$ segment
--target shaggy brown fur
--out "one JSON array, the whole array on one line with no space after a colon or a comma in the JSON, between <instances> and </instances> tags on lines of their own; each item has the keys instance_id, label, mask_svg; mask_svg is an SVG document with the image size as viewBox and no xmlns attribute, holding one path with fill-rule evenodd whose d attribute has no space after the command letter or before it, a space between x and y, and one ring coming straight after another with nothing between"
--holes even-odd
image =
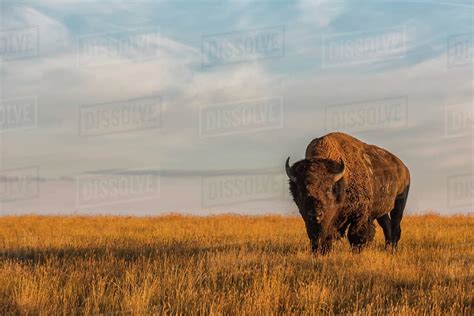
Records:
<instances>
[{"instance_id":1,"label":"shaggy brown fur","mask_svg":"<svg viewBox=\"0 0 474 316\"><path fill-rule=\"evenodd\" d=\"M401 235L400 223L407 198L410 182L409 170L400 159L382 148L364 143L349 135L342 133L331 133L315 139L307 146L305 158L290 167L287 160L287 173L290 178L290 190L304 220L313 250L324 253L330 250L332 240L345 234L345 229L349 227L348 238L351 244L355 249L359 249L373 239L375 232L373 222L375 218L383 229L387 244L396 245Z\"/></svg>"}]
</instances>

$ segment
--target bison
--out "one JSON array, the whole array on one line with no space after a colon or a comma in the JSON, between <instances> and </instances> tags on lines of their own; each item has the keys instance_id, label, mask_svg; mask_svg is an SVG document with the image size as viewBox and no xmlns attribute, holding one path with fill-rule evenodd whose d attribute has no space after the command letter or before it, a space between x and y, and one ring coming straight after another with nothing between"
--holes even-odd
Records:
<instances>
[{"instance_id":1,"label":"bison","mask_svg":"<svg viewBox=\"0 0 474 316\"><path fill-rule=\"evenodd\" d=\"M375 234L374 219L382 227L386 244L396 247L401 235L400 224L407 199L410 183L410 174L408 169L399 158L382 148L367 144L347 134L334 132L313 140L306 149L305 159L296 162L292 167L289 163L290 157L286 160L286 172L289 178L290 191L304 221L313 252L324 254L330 251L333 240L344 236L348 227L348 239L353 250L359 250L373 239Z\"/></svg>"}]
</instances>

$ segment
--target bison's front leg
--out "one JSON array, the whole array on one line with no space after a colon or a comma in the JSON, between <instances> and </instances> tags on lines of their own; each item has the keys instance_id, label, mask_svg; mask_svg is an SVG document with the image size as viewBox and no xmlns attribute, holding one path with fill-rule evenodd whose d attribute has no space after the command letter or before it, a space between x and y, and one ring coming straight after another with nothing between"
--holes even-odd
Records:
<instances>
[{"instance_id":1,"label":"bison's front leg","mask_svg":"<svg viewBox=\"0 0 474 316\"><path fill-rule=\"evenodd\" d=\"M370 242L374 239L375 233L375 226L372 220L365 218L359 218L359 219L351 223L349 229L348 234L348 238L351 245L354 251L359 251Z\"/></svg>"},{"instance_id":2,"label":"bison's front leg","mask_svg":"<svg viewBox=\"0 0 474 316\"><path fill-rule=\"evenodd\" d=\"M306 226L307 234L310 240L311 250L315 253L327 254L331 250L332 246L332 237L322 232L321 226L322 225L307 221Z\"/></svg>"},{"instance_id":3,"label":"bison's front leg","mask_svg":"<svg viewBox=\"0 0 474 316\"><path fill-rule=\"evenodd\" d=\"M317 239L311 239L311 248L313 253L319 253L324 255L330 252L332 248L332 239L329 237L328 237L323 240Z\"/></svg>"},{"instance_id":4,"label":"bison's front leg","mask_svg":"<svg viewBox=\"0 0 474 316\"><path fill-rule=\"evenodd\" d=\"M319 237L319 232L314 222L313 221L305 220L305 224L308 237L310 241L310 245L313 252L314 252L318 251L319 245L319 240L318 235Z\"/></svg>"},{"instance_id":5,"label":"bison's front leg","mask_svg":"<svg viewBox=\"0 0 474 316\"><path fill-rule=\"evenodd\" d=\"M332 247L332 238L329 236L328 236L323 240L322 240L320 244L319 251L322 255L326 255L327 254L331 251Z\"/></svg>"},{"instance_id":6,"label":"bison's front leg","mask_svg":"<svg viewBox=\"0 0 474 316\"><path fill-rule=\"evenodd\" d=\"M385 243L386 247L390 245L392 241L391 224L391 220L388 214L386 214L382 216L378 218L377 217L377 221L383 230L385 241Z\"/></svg>"}]
</instances>

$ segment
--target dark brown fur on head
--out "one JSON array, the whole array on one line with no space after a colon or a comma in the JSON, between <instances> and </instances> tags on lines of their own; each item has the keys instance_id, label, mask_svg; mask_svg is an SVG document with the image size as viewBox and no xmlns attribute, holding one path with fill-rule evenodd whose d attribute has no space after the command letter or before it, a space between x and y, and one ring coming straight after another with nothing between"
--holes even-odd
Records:
<instances>
[{"instance_id":1,"label":"dark brown fur on head","mask_svg":"<svg viewBox=\"0 0 474 316\"><path fill-rule=\"evenodd\" d=\"M325 242L335 237L334 233L331 229L334 218L338 212L338 208L344 197L344 163L326 159L306 159L296 162L291 168L287 163L287 171L289 178L290 191L297 206L305 222L308 236L311 240L313 250L327 251L324 245L331 243Z\"/></svg>"}]
</instances>

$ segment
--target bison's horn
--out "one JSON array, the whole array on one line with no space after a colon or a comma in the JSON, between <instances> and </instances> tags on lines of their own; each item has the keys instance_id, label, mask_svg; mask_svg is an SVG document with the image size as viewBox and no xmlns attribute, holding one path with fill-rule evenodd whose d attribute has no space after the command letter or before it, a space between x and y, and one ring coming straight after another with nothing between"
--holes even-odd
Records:
<instances>
[{"instance_id":1,"label":"bison's horn","mask_svg":"<svg viewBox=\"0 0 474 316\"><path fill-rule=\"evenodd\" d=\"M289 162L290 158L289 156L286 161L285 168L286 166L286 173L290 180L294 182L296 182L296 177L292 174L292 170L291 170Z\"/></svg>"},{"instance_id":2,"label":"bison's horn","mask_svg":"<svg viewBox=\"0 0 474 316\"><path fill-rule=\"evenodd\" d=\"M334 181L336 182L340 180L344 175L345 169L344 161L341 158L340 164L340 168L337 174L334 175Z\"/></svg>"}]
</instances>

